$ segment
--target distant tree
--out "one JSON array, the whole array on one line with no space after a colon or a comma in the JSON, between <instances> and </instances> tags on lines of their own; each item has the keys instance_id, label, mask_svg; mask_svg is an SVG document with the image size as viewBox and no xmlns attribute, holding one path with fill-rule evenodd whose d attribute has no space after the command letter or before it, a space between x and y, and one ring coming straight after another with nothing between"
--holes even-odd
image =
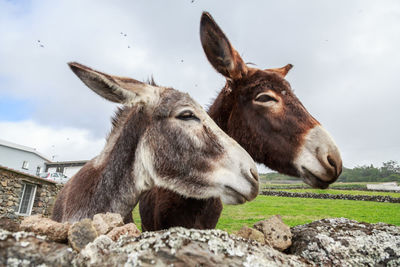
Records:
<instances>
[{"instance_id":1,"label":"distant tree","mask_svg":"<svg viewBox=\"0 0 400 267\"><path fill-rule=\"evenodd\" d=\"M357 166L352 169L344 168L341 175L337 181L344 182L384 182L395 181L400 182L400 167L397 162L393 160L388 161L383 163L381 168L374 167L372 164L370 165Z\"/></svg>"},{"instance_id":2,"label":"distant tree","mask_svg":"<svg viewBox=\"0 0 400 267\"><path fill-rule=\"evenodd\" d=\"M397 162L393 160L390 160L386 162L383 162L383 166L381 168L381 172L385 174L385 176L387 176L391 174L400 174L400 167Z\"/></svg>"},{"instance_id":3,"label":"distant tree","mask_svg":"<svg viewBox=\"0 0 400 267\"><path fill-rule=\"evenodd\" d=\"M340 176L338 180L340 182L388 182L395 181L400 183L400 167L398 163L394 160L390 160L386 162L383 162L382 167L378 168L372 164L368 165L357 166L352 169L346 168L344 167ZM265 181L288 180L298 180L299 178L292 177L284 175L279 173L274 172L260 175L260 179Z\"/></svg>"}]
</instances>

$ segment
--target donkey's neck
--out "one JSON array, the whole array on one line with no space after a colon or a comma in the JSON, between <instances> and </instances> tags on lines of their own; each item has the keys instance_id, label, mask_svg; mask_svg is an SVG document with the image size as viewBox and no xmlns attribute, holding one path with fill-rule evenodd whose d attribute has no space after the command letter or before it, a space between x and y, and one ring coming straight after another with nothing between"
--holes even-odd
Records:
<instances>
[{"instance_id":1,"label":"donkey's neck","mask_svg":"<svg viewBox=\"0 0 400 267\"><path fill-rule=\"evenodd\" d=\"M109 137L105 148L96 160L96 165L102 169L96 189L93 198L97 203L99 211L103 212L107 211L112 212L119 213L123 216L129 216L132 209L137 203L139 196L141 192L138 188L138 183L142 183L137 180L143 177L136 177L133 170L136 157L136 152L141 138L149 121L148 117L143 108L125 108L119 111L118 117L114 121L114 127Z\"/></svg>"},{"instance_id":2,"label":"donkey's neck","mask_svg":"<svg viewBox=\"0 0 400 267\"><path fill-rule=\"evenodd\" d=\"M233 96L230 91L231 89L228 83L227 82L224 88L223 88L208 110L208 114L223 131L229 134L227 131L227 122L228 124L230 114L231 114L233 102Z\"/></svg>"}]
</instances>

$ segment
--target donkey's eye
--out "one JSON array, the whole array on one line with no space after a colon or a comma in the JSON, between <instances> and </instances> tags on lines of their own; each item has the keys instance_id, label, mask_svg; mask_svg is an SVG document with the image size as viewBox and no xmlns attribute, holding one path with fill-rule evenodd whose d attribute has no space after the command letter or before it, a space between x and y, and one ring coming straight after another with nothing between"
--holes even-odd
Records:
<instances>
[{"instance_id":1,"label":"donkey's eye","mask_svg":"<svg viewBox=\"0 0 400 267\"><path fill-rule=\"evenodd\" d=\"M193 120L200 121L200 119L199 118L195 116L193 112L189 110L185 110L183 111L176 116L177 119L184 120Z\"/></svg>"},{"instance_id":2,"label":"donkey's eye","mask_svg":"<svg viewBox=\"0 0 400 267\"><path fill-rule=\"evenodd\" d=\"M260 102L267 102L272 101L277 102L279 101L275 98L267 94L262 94L258 95L255 99L255 101Z\"/></svg>"}]
</instances>

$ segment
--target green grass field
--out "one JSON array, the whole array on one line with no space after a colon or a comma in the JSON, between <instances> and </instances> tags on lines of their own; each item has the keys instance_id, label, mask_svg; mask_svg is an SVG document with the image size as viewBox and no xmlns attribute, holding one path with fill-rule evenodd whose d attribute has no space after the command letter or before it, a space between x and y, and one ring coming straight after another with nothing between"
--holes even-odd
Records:
<instances>
[{"instance_id":1,"label":"green grass field","mask_svg":"<svg viewBox=\"0 0 400 267\"><path fill-rule=\"evenodd\" d=\"M400 193L392 192L387 192L367 191L347 190L324 189L323 189L272 189L272 191L283 191L301 193L305 193L328 194L336 194L357 195L379 196L377 195L385 196L389 196L397 198L400 198Z\"/></svg>"},{"instance_id":2,"label":"green grass field","mask_svg":"<svg viewBox=\"0 0 400 267\"><path fill-rule=\"evenodd\" d=\"M244 225L250 226L256 222L270 217L270 216L278 214L282 215L283 221L290 226L309 223L313 221L325 218L342 217L359 221L373 223L382 222L396 225L400 225L400 204L394 203L386 203L363 201L341 200L321 199L293 198L269 196L260 196L254 200L245 204L233 206L229 205L225 205L220 219L217 225L217 229L221 229L231 233L237 231ZM134 209L134 221L140 227L140 217L138 213L138 208Z\"/></svg>"},{"instance_id":3,"label":"green grass field","mask_svg":"<svg viewBox=\"0 0 400 267\"><path fill-rule=\"evenodd\" d=\"M320 199L292 198L268 196L259 196L253 201L243 205L233 206L225 205L222 215L218 223L217 228L231 232L239 230L244 225L251 225L260 220L262 220L276 214L282 215L283 221L288 225L293 226L307 223L324 218L343 217L359 221L372 223L383 222L391 224L400 225L400 204L394 203L385 203L362 201L342 200Z\"/></svg>"}]
</instances>

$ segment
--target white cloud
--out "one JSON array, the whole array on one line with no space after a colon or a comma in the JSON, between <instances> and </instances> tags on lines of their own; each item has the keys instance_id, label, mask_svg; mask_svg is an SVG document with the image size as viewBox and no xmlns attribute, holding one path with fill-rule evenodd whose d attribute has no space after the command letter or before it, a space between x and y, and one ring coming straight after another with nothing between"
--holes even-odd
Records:
<instances>
[{"instance_id":1,"label":"white cloud","mask_svg":"<svg viewBox=\"0 0 400 267\"><path fill-rule=\"evenodd\" d=\"M34 148L51 160L57 161L72 160L88 160L99 154L105 143L105 138L94 138L87 129L65 128L57 129L42 125L40 125L33 121L27 120L29 121L13 122L0 122L0 138L12 142L22 145Z\"/></svg>"}]
</instances>

